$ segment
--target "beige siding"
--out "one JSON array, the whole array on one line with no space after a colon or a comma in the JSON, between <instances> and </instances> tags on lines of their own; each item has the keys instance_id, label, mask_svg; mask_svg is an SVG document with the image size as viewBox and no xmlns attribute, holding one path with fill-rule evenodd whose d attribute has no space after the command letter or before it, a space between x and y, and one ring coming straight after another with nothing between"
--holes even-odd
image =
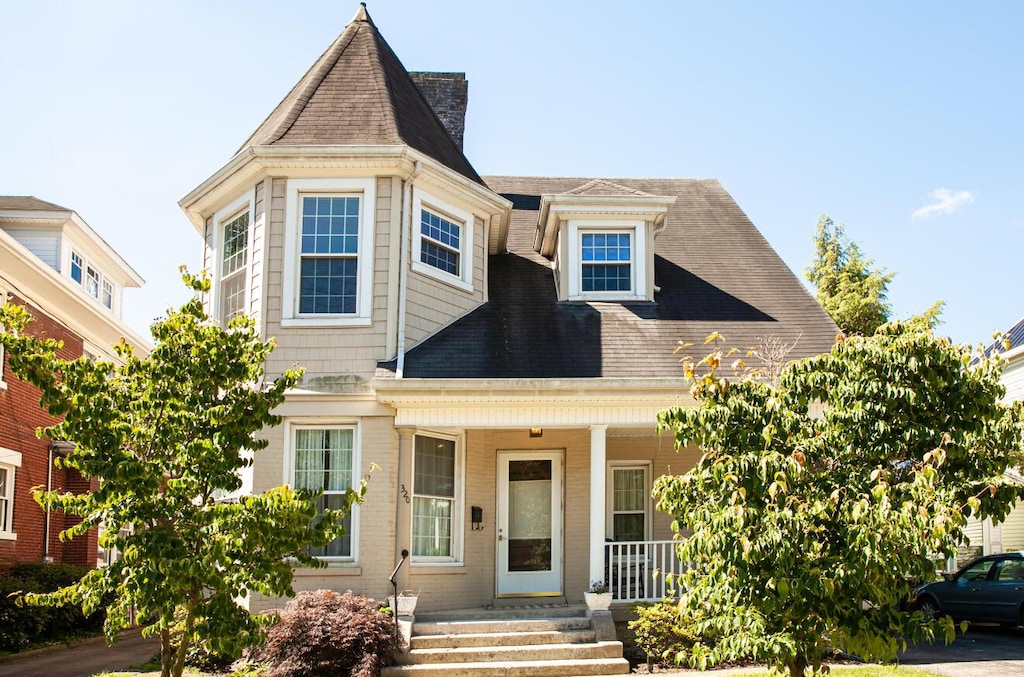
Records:
<instances>
[{"instance_id":1,"label":"beige siding","mask_svg":"<svg viewBox=\"0 0 1024 677\"><path fill-rule=\"evenodd\" d=\"M5 230L8 234L55 271L61 272L60 252L61 248L61 230L25 229L10 228ZM74 249L73 243L68 244Z\"/></svg>"},{"instance_id":2,"label":"beige siding","mask_svg":"<svg viewBox=\"0 0 1024 677\"><path fill-rule=\"evenodd\" d=\"M974 518L969 518L964 530L965 537L965 541L957 550L957 567L963 566L973 558L984 554L984 525L982 521Z\"/></svg>"},{"instance_id":3,"label":"beige siding","mask_svg":"<svg viewBox=\"0 0 1024 677\"><path fill-rule=\"evenodd\" d=\"M286 180L281 178L273 179L268 236L266 319L267 334L277 338L277 348L267 361L267 373L277 375L298 363L306 369L305 386L314 389L345 391L367 390L378 361L387 359L386 348L389 243L391 235L391 208L398 208L401 195L393 196L391 178L383 177L377 181L376 192L377 196L373 268L372 323L370 327L281 327L284 256Z\"/></svg>"},{"instance_id":4,"label":"beige siding","mask_svg":"<svg viewBox=\"0 0 1024 677\"><path fill-rule=\"evenodd\" d=\"M417 343L445 326L453 320L465 314L483 303L485 297L484 262L485 225L479 218L474 218L473 251L474 280L472 292L465 291L416 271L410 271L408 284L406 346L407 351ZM418 252L413 252L412 257L418 256Z\"/></svg>"}]
</instances>

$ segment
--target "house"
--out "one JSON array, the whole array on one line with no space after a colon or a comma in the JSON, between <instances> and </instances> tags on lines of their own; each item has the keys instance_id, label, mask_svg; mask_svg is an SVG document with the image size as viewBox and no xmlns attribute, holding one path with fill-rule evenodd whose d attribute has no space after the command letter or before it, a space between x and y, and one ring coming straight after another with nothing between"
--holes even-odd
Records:
<instances>
[{"instance_id":1,"label":"house","mask_svg":"<svg viewBox=\"0 0 1024 677\"><path fill-rule=\"evenodd\" d=\"M363 8L233 156L179 202L204 242L204 266L213 273L210 311L224 322L239 312L254 316L262 336L278 341L265 367L270 378L299 363L306 374L279 409L283 424L264 432L270 446L259 454L246 483L258 492L283 483L324 490L324 504L375 465L365 503L351 513L347 534L318 553L329 563L326 569L296 571L296 589L350 589L383 599L392 590L388 577L406 550L411 556L398 570L398 585L419 592L419 611L479 607L504 599L549 597L578 603L591 580L610 578L619 601L660 598L665 586L649 574L675 568L669 517L656 511L649 494L657 475L684 472L699 458L693 447L679 452L655 430L656 413L670 406L691 404L674 349L678 341L700 341L715 330L743 349L771 336L795 344L791 358L817 354L831 347L837 328L717 180L480 176L461 150L468 86L462 73L409 73ZM278 600L249 597L253 611L277 606Z\"/></svg>"},{"instance_id":2,"label":"house","mask_svg":"<svg viewBox=\"0 0 1024 677\"><path fill-rule=\"evenodd\" d=\"M969 541L958 548L956 563L957 567L965 565L972 559L979 556L1004 552L1024 550L1024 502L1019 502L1002 523L993 523L991 519L981 520L970 518L965 528L965 534ZM1004 400L1010 402L1024 399L1024 317L1004 334L1004 338L1010 343L1001 356L1005 361L1001 382L1006 390ZM1024 483L1024 477L1019 469L1011 469L1006 474L1008 478L1019 483Z\"/></svg>"},{"instance_id":3,"label":"house","mask_svg":"<svg viewBox=\"0 0 1024 677\"><path fill-rule=\"evenodd\" d=\"M34 317L30 332L64 341L60 357L116 360L112 347L123 337L141 352L148 346L121 321L123 290L142 286L144 280L74 211L36 198L0 196L0 303L12 302L26 307ZM57 535L79 518L43 511L31 497L31 487L46 487L77 492L97 488L96 482L84 479L74 470L55 467L54 457L67 452L66 442L36 438L36 429L56 422L39 409L39 391L12 376L0 345L0 567L16 562L52 561L94 567L104 554L98 552L96 532L63 544Z\"/></svg>"}]
</instances>

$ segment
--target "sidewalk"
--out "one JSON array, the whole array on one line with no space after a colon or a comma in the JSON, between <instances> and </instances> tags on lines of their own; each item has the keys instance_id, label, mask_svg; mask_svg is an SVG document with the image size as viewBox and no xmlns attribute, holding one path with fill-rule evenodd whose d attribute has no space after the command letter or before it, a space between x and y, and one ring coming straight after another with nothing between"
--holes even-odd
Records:
<instances>
[{"instance_id":1,"label":"sidewalk","mask_svg":"<svg viewBox=\"0 0 1024 677\"><path fill-rule=\"evenodd\" d=\"M121 634L119 642L108 648L102 636L69 646L61 645L10 657L0 660L0 677L88 677L104 671L124 670L130 665L144 663L159 651L159 640L155 638L145 639L136 631Z\"/></svg>"}]
</instances>

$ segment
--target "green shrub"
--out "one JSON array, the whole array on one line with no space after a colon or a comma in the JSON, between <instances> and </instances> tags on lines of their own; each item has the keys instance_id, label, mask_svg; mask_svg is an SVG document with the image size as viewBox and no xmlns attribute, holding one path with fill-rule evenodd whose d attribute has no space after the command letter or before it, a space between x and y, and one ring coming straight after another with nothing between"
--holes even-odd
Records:
<instances>
[{"instance_id":1,"label":"green shrub","mask_svg":"<svg viewBox=\"0 0 1024 677\"><path fill-rule=\"evenodd\" d=\"M87 618L83 615L80 608L70 604L59 607L34 607L18 604L17 599L26 592L50 592L78 581L88 572L88 568L62 564L22 563L12 566L6 574L0 575L0 651L18 651L32 644L62 639L86 632L99 632L102 628L104 615L101 609Z\"/></svg>"},{"instance_id":2,"label":"green shrub","mask_svg":"<svg viewBox=\"0 0 1024 677\"><path fill-rule=\"evenodd\" d=\"M382 667L389 665L398 646L393 617L381 611L380 604L371 599L348 592L341 594L327 589L300 593L281 610L279 623L270 629L265 645L254 652L254 658L268 665L267 677L333 677L337 675L350 675L354 677L373 677L379 674Z\"/></svg>"},{"instance_id":3,"label":"green shrub","mask_svg":"<svg viewBox=\"0 0 1024 677\"><path fill-rule=\"evenodd\" d=\"M677 600L666 599L658 603L637 606L634 611L637 615L637 619L629 622L629 628L633 631L636 645L650 660L663 665L684 664L689 658L692 647L699 642L705 644L713 644L713 638L701 637L695 628L696 619L681 610Z\"/></svg>"}]
</instances>

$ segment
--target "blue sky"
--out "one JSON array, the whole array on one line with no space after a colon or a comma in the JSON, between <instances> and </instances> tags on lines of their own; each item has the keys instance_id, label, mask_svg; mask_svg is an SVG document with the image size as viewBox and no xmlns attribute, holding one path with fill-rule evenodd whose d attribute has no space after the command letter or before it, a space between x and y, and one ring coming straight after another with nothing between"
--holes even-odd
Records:
<instances>
[{"instance_id":1,"label":"blue sky","mask_svg":"<svg viewBox=\"0 0 1024 677\"><path fill-rule=\"evenodd\" d=\"M1024 316L1024 303L1018 302L1024 184L1024 114L1019 72L1024 64L1024 4L1007 2L647 2L514 2L380 0L367 5L376 24L408 69L465 71L471 85L465 152L480 174L718 178L799 277L813 254L811 238L819 213L829 213L877 264L897 273L889 294L897 317L918 313L939 298L948 303L940 331L961 342L980 342ZM357 2L240 0L154 2L37 0L6 6L0 29L0 130L0 194L30 194L74 209L147 278L146 288L125 294L125 320L144 336L149 322L186 296L175 270L182 263L198 268L201 242L176 201L225 163L353 16Z\"/></svg>"}]
</instances>

